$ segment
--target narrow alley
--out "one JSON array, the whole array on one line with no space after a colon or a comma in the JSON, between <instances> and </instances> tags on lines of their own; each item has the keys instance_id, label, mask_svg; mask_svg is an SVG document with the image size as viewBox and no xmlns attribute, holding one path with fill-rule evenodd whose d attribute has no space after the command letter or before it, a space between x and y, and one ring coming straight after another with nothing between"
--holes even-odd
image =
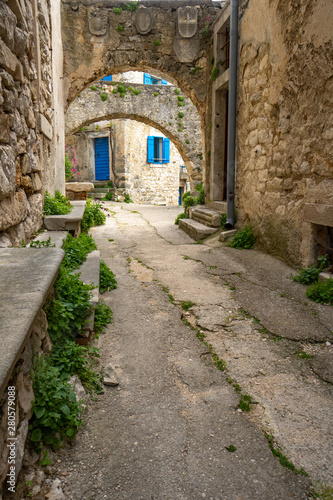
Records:
<instances>
[{"instance_id":1,"label":"narrow alley","mask_svg":"<svg viewBox=\"0 0 333 500\"><path fill-rule=\"evenodd\" d=\"M118 387L107 387L96 401L90 401L84 417L85 424L70 447L62 450L53 467L53 476L60 479L65 498L77 500L124 499L198 499L241 500L310 499L310 480L324 484L332 480L332 457L330 416L332 412L332 385L315 375L307 359L297 358L295 351L310 349L315 358L332 349L328 341L332 312L330 307L308 304L309 315L301 311L303 288L287 279L291 270L271 257L258 252L194 244L173 222L180 209L115 203L105 203L111 213L105 226L93 228L92 233L104 260L117 276L118 289L104 294L104 301L114 310L113 322L95 343L101 350L100 366L112 363L119 379ZM281 448L298 472L306 471L310 478L282 467L268 446L275 436L274 449ZM237 406L244 395L250 395L250 410L247 414ZM294 316L290 316L290 332L282 311L292 314L290 303L295 303ZM255 306L262 308L262 317L252 312ZM250 283L257 285L259 292L249 290ZM272 325L269 331L265 327L265 318ZM281 335L280 326L285 327L285 338ZM248 311L243 304L248 300Z\"/></svg>"}]
</instances>

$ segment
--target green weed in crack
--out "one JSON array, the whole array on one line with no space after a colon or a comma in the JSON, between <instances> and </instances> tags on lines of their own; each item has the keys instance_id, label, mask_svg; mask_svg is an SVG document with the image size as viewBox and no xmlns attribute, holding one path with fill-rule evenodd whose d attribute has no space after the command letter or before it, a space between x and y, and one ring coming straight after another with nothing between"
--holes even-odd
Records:
<instances>
[{"instance_id":1,"label":"green weed in crack","mask_svg":"<svg viewBox=\"0 0 333 500\"><path fill-rule=\"evenodd\" d=\"M195 305L196 304L190 301L185 301L181 303L181 308L186 311L187 311Z\"/></svg>"},{"instance_id":2,"label":"green weed in crack","mask_svg":"<svg viewBox=\"0 0 333 500\"><path fill-rule=\"evenodd\" d=\"M265 432L265 436L268 441L269 445L269 447L273 455L279 459L280 464L284 467L288 468L296 474L305 475L303 476L308 476L308 475L304 469L304 468L297 469L292 462L288 460L286 456L283 454L281 450L277 449L274 445L274 436Z\"/></svg>"}]
</instances>

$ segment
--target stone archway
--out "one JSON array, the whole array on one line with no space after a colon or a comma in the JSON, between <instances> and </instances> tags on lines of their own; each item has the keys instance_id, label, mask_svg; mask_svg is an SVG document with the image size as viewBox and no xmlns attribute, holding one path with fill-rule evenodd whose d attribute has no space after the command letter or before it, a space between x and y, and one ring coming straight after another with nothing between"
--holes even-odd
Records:
<instances>
[{"instance_id":1,"label":"stone archway","mask_svg":"<svg viewBox=\"0 0 333 500\"><path fill-rule=\"evenodd\" d=\"M201 130L201 119L193 103L181 92L173 86L157 86L136 84L116 85L105 85L97 84L83 91L80 95L69 107L66 114L66 135L73 134L86 125L97 121L124 118L135 120L152 126L160 131L173 142L183 158L192 183L202 181L203 160ZM119 90L126 90L126 92L119 92Z\"/></svg>"},{"instance_id":2,"label":"stone archway","mask_svg":"<svg viewBox=\"0 0 333 500\"><path fill-rule=\"evenodd\" d=\"M62 40L64 51L64 76L67 83L67 103L71 103L81 91L94 81L106 74L114 74L135 69L145 71L150 67L157 76L168 75L168 81L180 87L196 106L201 116L205 115L210 70L209 51L209 28L220 8L210 0L189 0L184 4L178 0L163 2L141 2L137 11L133 3L122 4L112 0L97 2L93 0L81 0L77 2L70 0L62 0ZM145 16L145 22L139 19Z\"/></svg>"}]
</instances>

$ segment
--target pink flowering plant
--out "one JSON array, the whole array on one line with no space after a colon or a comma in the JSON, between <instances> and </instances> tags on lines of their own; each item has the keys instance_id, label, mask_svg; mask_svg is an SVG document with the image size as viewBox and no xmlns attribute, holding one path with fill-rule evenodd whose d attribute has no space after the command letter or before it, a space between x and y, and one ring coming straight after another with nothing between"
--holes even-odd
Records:
<instances>
[{"instance_id":1,"label":"pink flowering plant","mask_svg":"<svg viewBox=\"0 0 333 500\"><path fill-rule=\"evenodd\" d=\"M67 182L73 175L80 175L79 171L76 169L77 163L76 156L73 148L68 148L68 146L65 146L65 177Z\"/></svg>"},{"instance_id":2,"label":"pink flowering plant","mask_svg":"<svg viewBox=\"0 0 333 500\"><path fill-rule=\"evenodd\" d=\"M210 36L211 32L210 27L211 22L211 18L208 16L207 15L205 23L201 28L201 30L202 34L206 37Z\"/></svg>"}]
</instances>

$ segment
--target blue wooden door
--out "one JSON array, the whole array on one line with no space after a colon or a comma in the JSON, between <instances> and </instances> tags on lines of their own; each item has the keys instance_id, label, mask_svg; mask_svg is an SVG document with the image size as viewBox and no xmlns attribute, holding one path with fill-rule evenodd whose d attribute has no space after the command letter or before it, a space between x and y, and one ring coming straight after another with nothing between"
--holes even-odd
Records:
<instances>
[{"instance_id":1,"label":"blue wooden door","mask_svg":"<svg viewBox=\"0 0 333 500\"><path fill-rule=\"evenodd\" d=\"M103 137L101 138L95 138L95 178L97 180L109 180L110 176L109 175L109 137Z\"/></svg>"}]
</instances>

